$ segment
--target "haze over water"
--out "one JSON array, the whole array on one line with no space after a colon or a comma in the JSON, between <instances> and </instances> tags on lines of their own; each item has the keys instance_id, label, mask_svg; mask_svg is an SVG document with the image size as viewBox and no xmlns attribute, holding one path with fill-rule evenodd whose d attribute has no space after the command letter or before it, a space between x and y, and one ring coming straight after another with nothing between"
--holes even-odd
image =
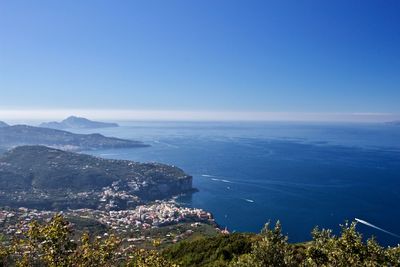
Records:
<instances>
[{"instance_id":1,"label":"haze over water","mask_svg":"<svg viewBox=\"0 0 400 267\"><path fill-rule=\"evenodd\" d=\"M100 150L85 152L106 158L125 159L145 162L154 161L176 165L194 177L193 184L200 192L178 199L182 204L205 209L213 213L218 223L232 231L245 231L258 232L266 221L281 220L284 232L288 234L291 242L310 240L310 231L316 225L337 230L343 221L359 218L395 233L400 233L398 204L400 200L400 127L382 124L318 124L286 123L246 123L132 122L118 128L101 129L97 131L105 135L140 140L152 145L147 148ZM393 245L399 242L397 238L360 224L357 228L366 235L375 235L382 244Z\"/></svg>"}]
</instances>

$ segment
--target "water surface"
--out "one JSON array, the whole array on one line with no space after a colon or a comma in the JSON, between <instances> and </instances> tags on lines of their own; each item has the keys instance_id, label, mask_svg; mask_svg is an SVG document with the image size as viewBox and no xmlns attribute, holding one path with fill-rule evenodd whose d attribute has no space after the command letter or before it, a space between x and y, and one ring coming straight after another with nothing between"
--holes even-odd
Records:
<instances>
[{"instance_id":1,"label":"water surface","mask_svg":"<svg viewBox=\"0 0 400 267\"><path fill-rule=\"evenodd\" d=\"M291 241L296 242L310 239L310 232L314 225L339 230L339 224L348 219L360 218L392 232L400 234L400 127L381 124L320 124L280 123L199 123L131 122L121 127L95 130L105 135L140 140L152 146L147 148L98 150L87 152L101 157L149 162L154 161L177 165L194 177L194 185L200 192L178 199L185 205L202 208L212 212L220 225L225 226L232 231L245 231L258 232L266 221L282 220L284 232L288 234ZM394 245L400 242L397 238L359 224L358 229L366 235L375 235L381 243Z\"/></svg>"}]
</instances>

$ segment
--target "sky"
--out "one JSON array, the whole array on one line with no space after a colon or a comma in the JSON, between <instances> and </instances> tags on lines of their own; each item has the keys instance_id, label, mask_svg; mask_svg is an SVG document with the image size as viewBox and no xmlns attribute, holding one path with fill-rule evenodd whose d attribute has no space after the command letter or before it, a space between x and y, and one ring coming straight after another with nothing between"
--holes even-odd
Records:
<instances>
[{"instance_id":1,"label":"sky","mask_svg":"<svg viewBox=\"0 0 400 267\"><path fill-rule=\"evenodd\" d=\"M22 118L31 116L39 118L60 117L70 113L95 117L111 117L163 119L220 119L307 120L311 117L315 120L383 120L400 118L400 1L394 0L338 0L332 1L278 0L272 1L216 0L105 1L101 0L37 1L1 0L0 5L0 118Z\"/></svg>"}]
</instances>

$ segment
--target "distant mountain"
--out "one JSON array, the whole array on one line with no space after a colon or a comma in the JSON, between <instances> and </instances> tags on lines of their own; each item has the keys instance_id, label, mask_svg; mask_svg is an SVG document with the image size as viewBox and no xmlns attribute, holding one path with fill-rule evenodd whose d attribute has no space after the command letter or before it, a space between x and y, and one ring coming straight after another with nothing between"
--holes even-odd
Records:
<instances>
[{"instance_id":1,"label":"distant mountain","mask_svg":"<svg viewBox=\"0 0 400 267\"><path fill-rule=\"evenodd\" d=\"M23 125L13 125L15 126L4 127L0 127L0 147L12 147L24 145L44 145L52 147L59 148L66 150L85 150L111 148L120 148L141 147L148 146L141 142L121 139L110 137L106 137L100 134L75 134L67 131L45 128Z\"/></svg>"},{"instance_id":2,"label":"distant mountain","mask_svg":"<svg viewBox=\"0 0 400 267\"><path fill-rule=\"evenodd\" d=\"M82 154L64 151L43 146L21 146L4 153L0 158L0 205L21 206L36 208L81 208L86 207L102 209L113 209L124 208L151 200L161 199L192 190L192 177L186 174L179 168L167 165L155 163L138 163L133 161L104 159Z\"/></svg>"},{"instance_id":3,"label":"distant mountain","mask_svg":"<svg viewBox=\"0 0 400 267\"><path fill-rule=\"evenodd\" d=\"M386 122L386 124L400 126L400 121L392 121L390 122Z\"/></svg>"},{"instance_id":4,"label":"distant mountain","mask_svg":"<svg viewBox=\"0 0 400 267\"><path fill-rule=\"evenodd\" d=\"M0 121L0 128L3 127L7 127L10 126L6 123L2 121Z\"/></svg>"},{"instance_id":5,"label":"distant mountain","mask_svg":"<svg viewBox=\"0 0 400 267\"><path fill-rule=\"evenodd\" d=\"M51 122L43 123L39 125L41 127L57 129L87 129L102 128L112 127L116 127L120 126L116 123L109 123L93 121L84 118L73 116L71 116L60 122Z\"/></svg>"}]
</instances>

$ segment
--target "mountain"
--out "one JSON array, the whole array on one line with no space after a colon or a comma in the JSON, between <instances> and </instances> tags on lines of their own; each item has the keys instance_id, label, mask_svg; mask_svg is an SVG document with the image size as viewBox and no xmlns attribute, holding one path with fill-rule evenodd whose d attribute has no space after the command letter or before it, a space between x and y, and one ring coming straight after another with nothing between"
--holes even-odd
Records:
<instances>
[{"instance_id":1,"label":"mountain","mask_svg":"<svg viewBox=\"0 0 400 267\"><path fill-rule=\"evenodd\" d=\"M21 146L8 151L0 157L0 206L23 206L33 208L60 209L75 208L112 209L122 209L152 200L161 199L192 190L192 177L186 174L180 169L176 167L157 163L141 163L124 160L115 160L98 158L88 155L75 153L42 146Z\"/></svg>"},{"instance_id":2,"label":"mountain","mask_svg":"<svg viewBox=\"0 0 400 267\"><path fill-rule=\"evenodd\" d=\"M57 129L88 129L101 128L114 127L118 127L119 125L115 123L110 123L100 122L88 120L89 119L73 116L71 116L60 122L53 122L43 123L39 125L41 127Z\"/></svg>"},{"instance_id":3,"label":"mountain","mask_svg":"<svg viewBox=\"0 0 400 267\"><path fill-rule=\"evenodd\" d=\"M10 126L6 123L2 121L0 121L0 128L3 127L7 127Z\"/></svg>"},{"instance_id":4,"label":"mountain","mask_svg":"<svg viewBox=\"0 0 400 267\"><path fill-rule=\"evenodd\" d=\"M400 126L400 121L389 121L391 122L387 122L386 124Z\"/></svg>"},{"instance_id":5,"label":"mountain","mask_svg":"<svg viewBox=\"0 0 400 267\"><path fill-rule=\"evenodd\" d=\"M15 126L4 127L0 127L0 147L13 147L23 145L43 145L70 150L83 150L105 148L117 148L140 147L148 146L141 142L108 137L98 134L75 134L67 131L45 128L23 125L13 125Z\"/></svg>"}]
</instances>

